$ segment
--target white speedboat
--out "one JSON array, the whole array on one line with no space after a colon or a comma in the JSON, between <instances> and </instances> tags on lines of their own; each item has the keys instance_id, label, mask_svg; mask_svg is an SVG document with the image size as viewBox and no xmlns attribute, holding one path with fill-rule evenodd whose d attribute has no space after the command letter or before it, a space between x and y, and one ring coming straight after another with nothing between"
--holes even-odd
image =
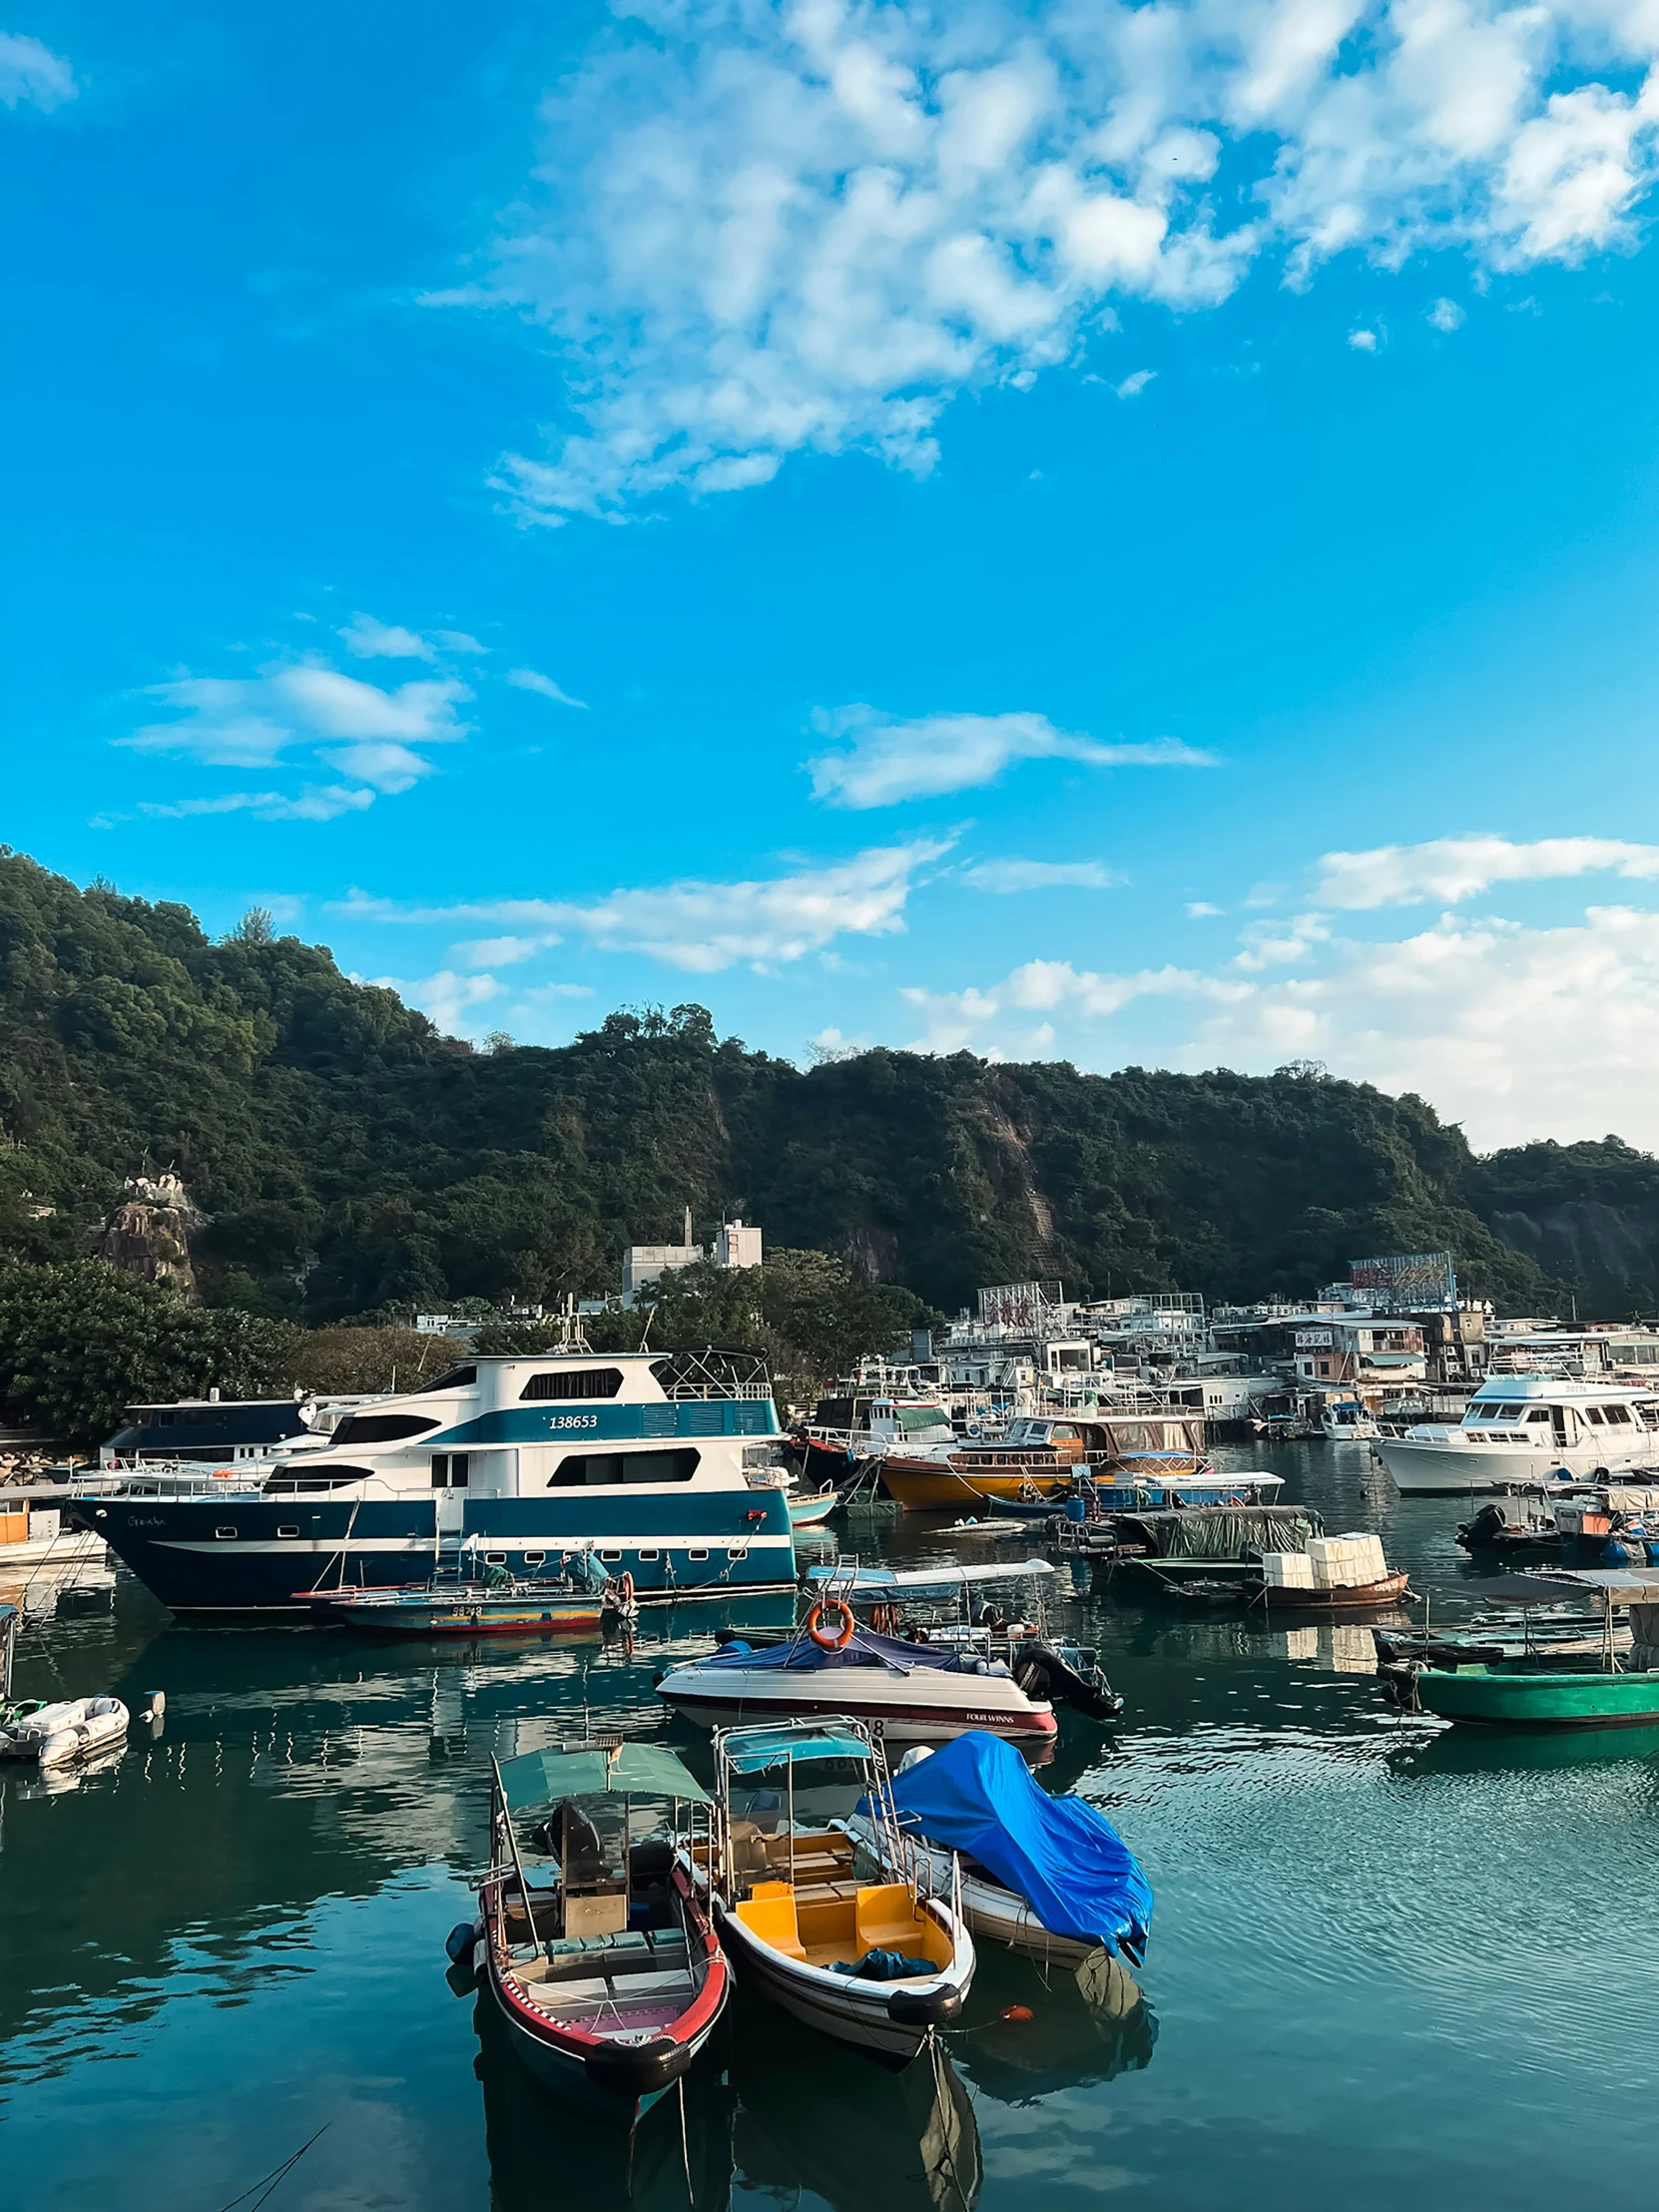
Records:
<instances>
[{"instance_id":1,"label":"white speedboat","mask_svg":"<svg viewBox=\"0 0 1659 2212\"><path fill-rule=\"evenodd\" d=\"M1382 1432L1379 1422L1357 1395L1342 1396L1332 1395L1327 1398L1321 1410L1321 1428L1328 1439L1342 1441L1368 1440L1378 1438Z\"/></svg>"},{"instance_id":2,"label":"white speedboat","mask_svg":"<svg viewBox=\"0 0 1659 2212\"><path fill-rule=\"evenodd\" d=\"M981 1657L971 1650L910 1643L860 1627L842 1602L830 1598L815 1606L807 1625L789 1642L759 1650L736 1638L712 1655L678 1663L659 1676L657 1694L676 1710L712 1729L775 1720L848 1714L902 1742L945 1742L976 1728L1027 1745L1049 1745L1058 1733L1051 1702L1029 1696L1005 1662Z\"/></svg>"},{"instance_id":3,"label":"white speedboat","mask_svg":"<svg viewBox=\"0 0 1659 2212\"><path fill-rule=\"evenodd\" d=\"M810 2026L874 2054L897 2070L960 2016L976 1968L973 1941L959 1914L951 1872L936 1895L901 1837L886 1828L887 1779L883 1758L867 1730L853 1718L839 1715L799 1726L748 1729L719 1734L715 1740L721 1839L712 1873L715 1920L738 1978ZM848 1793L871 1805L881 1844L875 1881L859 1880L853 1840L823 1812L823 1800L845 1802Z\"/></svg>"},{"instance_id":4,"label":"white speedboat","mask_svg":"<svg viewBox=\"0 0 1659 2212\"><path fill-rule=\"evenodd\" d=\"M1374 1446L1399 1492L1464 1494L1627 1473L1635 1469L1659 1468L1659 1394L1651 1389L1534 1375L1489 1378L1472 1396L1460 1424L1419 1423L1401 1435L1377 1438Z\"/></svg>"}]
</instances>

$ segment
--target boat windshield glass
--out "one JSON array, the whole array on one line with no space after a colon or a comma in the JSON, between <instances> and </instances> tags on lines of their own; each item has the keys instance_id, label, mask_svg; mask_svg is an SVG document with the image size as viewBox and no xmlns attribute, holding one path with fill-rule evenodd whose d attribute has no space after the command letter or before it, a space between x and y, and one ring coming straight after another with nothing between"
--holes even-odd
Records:
<instances>
[{"instance_id":1,"label":"boat windshield glass","mask_svg":"<svg viewBox=\"0 0 1659 2212\"><path fill-rule=\"evenodd\" d=\"M779 1758L773 1766L731 1774L729 1792L732 1818L751 1821L764 1833L775 1833L788 1827L792 1797L796 1827L819 1827L832 1818L850 1816L859 1798L871 1787L868 1762L860 1757L830 1755L805 1758L799 1754L793 1758Z\"/></svg>"}]
</instances>

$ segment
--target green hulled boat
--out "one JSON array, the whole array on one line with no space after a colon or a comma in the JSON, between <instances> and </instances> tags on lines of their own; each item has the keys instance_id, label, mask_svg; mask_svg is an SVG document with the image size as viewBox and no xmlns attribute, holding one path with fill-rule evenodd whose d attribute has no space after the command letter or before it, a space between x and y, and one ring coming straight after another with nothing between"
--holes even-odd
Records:
<instances>
[{"instance_id":1,"label":"green hulled boat","mask_svg":"<svg viewBox=\"0 0 1659 2212\"><path fill-rule=\"evenodd\" d=\"M1465 1665L1452 1669L1422 1669L1414 1674L1415 1696L1421 1709L1451 1721L1539 1729L1659 1726L1659 1672L1550 1671Z\"/></svg>"}]
</instances>

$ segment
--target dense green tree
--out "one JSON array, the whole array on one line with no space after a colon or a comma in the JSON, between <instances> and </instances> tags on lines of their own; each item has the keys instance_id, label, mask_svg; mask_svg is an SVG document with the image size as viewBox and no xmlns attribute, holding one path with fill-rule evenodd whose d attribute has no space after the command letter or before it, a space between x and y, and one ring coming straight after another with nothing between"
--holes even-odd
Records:
<instances>
[{"instance_id":1,"label":"dense green tree","mask_svg":"<svg viewBox=\"0 0 1659 2212\"><path fill-rule=\"evenodd\" d=\"M136 1279L94 1259L36 1267L11 1262L0 1268L0 1398L9 1414L72 1443L87 1445L111 1434L129 1403L205 1395L215 1386L227 1397L255 1395L286 1388L298 1331L242 1312L185 1307L171 1291Z\"/></svg>"},{"instance_id":2,"label":"dense green tree","mask_svg":"<svg viewBox=\"0 0 1659 2212\"><path fill-rule=\"evenodd\" d=\"M216 944L185 907L67 883L19 855L0 852L0 1254L46 1263L84 1255L124 1176L176 1165L207 1221L193 1249L206 1300L313 1324L474 1299L492 1304L614 1291L625 1245L677 1238L688 1204L700 1239L736 1212L764 1224L770 1245L830 1255L855 1285L893 1284L946 1311L970 1302L978 1284L1057 1276L1073 1294L1191 1289L1217 1299L1305 1293L1369 1252L1452 1248L1467 1288L1524 1311L1591 1281L1610 1311L1659 1282L1659 1163L1619 1145L1531 1148L1481 1164L1426 1104L1294 1065L1268 1077L1128 1069L1103 1078L1062 1063L991 1065L975 1057L873 1050L804 1072L717 1034L700 1006L616 1012L559 1050L496 1042L485 1052L444 1036L387 990L352 984L323 949L280 934L258 912Z\"/></svg>"}]
</instances>

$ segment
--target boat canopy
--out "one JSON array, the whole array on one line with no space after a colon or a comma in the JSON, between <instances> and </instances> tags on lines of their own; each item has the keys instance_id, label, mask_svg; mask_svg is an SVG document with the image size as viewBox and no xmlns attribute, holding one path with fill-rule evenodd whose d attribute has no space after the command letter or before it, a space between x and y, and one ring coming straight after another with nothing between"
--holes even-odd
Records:
<instances>
[{"instance_id":1,"label":"boat canopy","mask_svg":"<svg viewBox=\"0 0 1659 2212\"><path fill-rule=\"evenodd\" d=\"M1487 1600L1542 1606L1581 1603L1589 1595L1616 1606L1659 1601L1659 1569L1553 1567L1535 1574L1519 1573L1480 1580L1463 1586L1469 1593Z\"/></svg>"},{"instance_id":2,"label":"boat canopy","mask_svg":"<svg viewBox=\"0 0 1659 2212\"><path fill-rule=\"evenodd\" d=\"M1025 1899L1044 1928L1057 1935L1128 1948L1137 1957L1144 1949L1153 1908L1152 1889L1136 1859L1103 1816L1076 1796L1052 1797L1039 1787L1017 1750L998 1737L974 1730L892 1777L891 1794L902 1827L976 1859L996 1880ZM858 1810L872 1812L867 1799Z\"/></svg>"},{"instance_id":3,"label":"boat canopy","mask_svg":"<svg viewBox=\"0 0 1659 2212\"><path fill-rule=\"evenodd\" d=\"M710 1668L822 1671L836 1668L883 1665L893 1672L907 1672L918 1667L962 1672L961 1653L953 1649L915 1644L860 1628L841 1649L825 1649L803 1632L794 1642L754 1649L739 1641L728 1644L710 1658L699 1663Z\"/></svg>"},{"instance_id":4,"label":"boat canopy","mask_svg":"<svg viewBox=\"0 0 1659 2212\"><path fill-rule=\"evenodd\" d=\"M508 1810L518 1812L572 1798L622 1793L707 1803L709 1797L673 1752L657 1745L625 1744L615 1749L541 1750L501 1763L500 1772Z\"/></svg>"},{"instance_id":5,"label":"boat canopy","mask_svg":"<svg viewBox=\"0 0 1659 2212\"><path fill-rule=\"evenodd\" d=\"M741 1775L768 1771L781 1765L834 1758L855 1760L867 1766L871 1757L870 1744L850 1733L822 1730L803 1735L771 1730L753 1734L745 1732L729 1739L725 1749L726 1764L733 1773Z\"/></svg>"}]
</instances>

